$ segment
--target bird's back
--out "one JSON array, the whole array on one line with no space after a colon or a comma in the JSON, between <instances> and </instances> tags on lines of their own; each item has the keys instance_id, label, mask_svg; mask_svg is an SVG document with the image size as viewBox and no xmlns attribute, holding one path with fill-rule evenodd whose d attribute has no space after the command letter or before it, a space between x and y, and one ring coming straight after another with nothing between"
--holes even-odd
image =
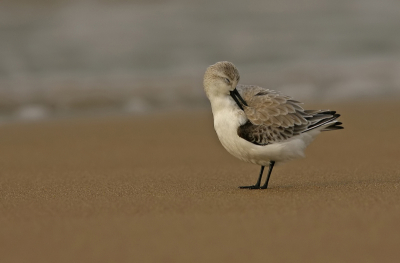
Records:
<instances>
[{"instance_id":1,"label":"bird's back","mask_svg":"<svg viewBox=\"0 0 400 263\"><path fill-rule=\"evenodd\" d=\"M237 88L248 105L243 108L248 121L238 128L238 135L242 138L258 145L266 145L284 141L296 136L314 129L327 130L341 129L341 123L336 120L340 115L333 111L325 110L304 110L300 102L278 92L257 86L247 85L238 85Z\"/></svg>"}]
</instances>

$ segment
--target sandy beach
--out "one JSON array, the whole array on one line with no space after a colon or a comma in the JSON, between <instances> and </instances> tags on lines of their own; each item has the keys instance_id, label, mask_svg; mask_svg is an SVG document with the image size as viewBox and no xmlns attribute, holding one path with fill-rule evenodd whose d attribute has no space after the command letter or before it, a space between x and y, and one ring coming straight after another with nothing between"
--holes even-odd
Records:
<instances>
[{"instance_id":1,"label":"sandy beach","mask_svg":"<svg viewBox=\"0 0 400 263\"><path fill-rule=\"evenodd\" d=\"M393 262L400 258L400 138L400 100L315 105L341 112L345 130L322 133L306 151L306 158L275 167L268 190L240 190L237 186L255 183L260 167L238 161L222 148L214 131L211 112L207 110L135 116L69 119L43 122L6 124L0 127L0 262L220 262Z\"/></svg>"}]
</instances>

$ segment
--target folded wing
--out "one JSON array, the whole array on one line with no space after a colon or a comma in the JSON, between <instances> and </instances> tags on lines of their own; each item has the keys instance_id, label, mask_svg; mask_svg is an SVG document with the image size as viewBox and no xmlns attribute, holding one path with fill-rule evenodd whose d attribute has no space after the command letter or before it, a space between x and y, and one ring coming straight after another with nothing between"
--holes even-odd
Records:
<instances>
[{"instance_id":1,"label":"folded wing","mask_svg":"<svg viewBox=\"0 0 400 263\"><path fill-rule=\"evenodd\" d=\"M271 90L256 86L238 85L237 89L245 101L247 102L248 106L244 106L244 111L249 121L238 128L237 132L240 137L248 141L258 145L266 145L286 140L292 137L319 127L324 126L322 130L331 130L342 129L341 123L336 120L340 115L333 111L325 110L304 110L300 105L301 103L295 100L290 97Z\"/></svg>"}]
</instances>

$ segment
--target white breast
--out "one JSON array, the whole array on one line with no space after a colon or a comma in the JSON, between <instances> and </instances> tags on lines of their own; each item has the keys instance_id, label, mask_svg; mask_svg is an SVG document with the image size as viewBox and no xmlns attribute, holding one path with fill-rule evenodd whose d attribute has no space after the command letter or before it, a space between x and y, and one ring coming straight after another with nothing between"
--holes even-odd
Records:
<instances>
[{"instance_id":1,"label":"white breast","mask_svg":"<svg viewBox=\"0 0 400 263\"><path fill-rule=\"evenodd\" d=\"M225 149L231 154L241 160L255 164L267 166L271 160L272 160L278 163L284 162L304 156L304 150L313 139L319 132L311 133L305 133L283 142L262 146L251 143L238 136L237 131L238 127L247 122L247 119L243 111L234 105L228 105L231 107L226 107L226 104L225 107L213 107L214 123L214 127L220 141Z\"/></svg>"}]
</instances>

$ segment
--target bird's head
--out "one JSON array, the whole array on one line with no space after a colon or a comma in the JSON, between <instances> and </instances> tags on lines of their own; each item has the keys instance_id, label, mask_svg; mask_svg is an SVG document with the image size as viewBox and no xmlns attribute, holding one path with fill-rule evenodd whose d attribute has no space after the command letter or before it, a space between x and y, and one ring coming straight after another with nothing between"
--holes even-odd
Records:
<instances>
[{"instance_id":1,"label":"bird's head","mask_svg":"<svg viewBox=\"0 0 400 263\"><path fill-rule=\"evenodd\" d=\"M208 67L205 73L203 82L205 91L208 97L210 95L215 95L224 94L229 95L229 93L235 89L240 77L239 73L237 69L232 63L225 61L221 62L218 62Z\"/></svg>"},{"instance_id":2,"label":"bird's head","mask_svg":"<svg viewBox=\"0 0 400 263\"><path fill-rule=\"evenodd\" d=\"M227 96L231 96L241 108L240 104L247 105L240 95L236 89L238 83L240 78L239 72L232 62L222 61L208 67L205 73L203 81L204 88L207 96L210 100L215 97ZM238 99L240 102L239 104Z\"/></svg>"}]
</instances>

